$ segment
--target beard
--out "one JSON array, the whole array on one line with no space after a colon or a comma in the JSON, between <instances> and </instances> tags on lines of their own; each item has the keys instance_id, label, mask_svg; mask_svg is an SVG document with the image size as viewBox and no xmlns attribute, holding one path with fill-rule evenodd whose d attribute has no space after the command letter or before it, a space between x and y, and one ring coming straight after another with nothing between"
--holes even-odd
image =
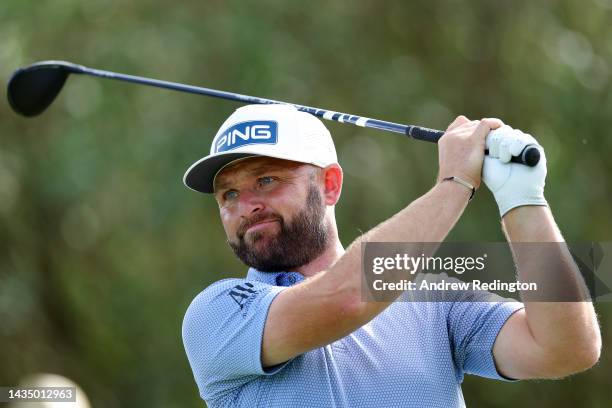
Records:
<instances>
[{"instance_id":1,"label":"beard","mask_svg":"<svg viewBox=\"0 0 612 408\"><path fill-rule=\"evenodd\" d=\"M238 242L228 241L236 256L247 265L263 272L272 272L291 271L310 262L321 254L325 250L330 236L324 224L325 207L320 193L314 185L310 185L305 205L291 220L287 221L277 213L261 215L253 218L239 228L237 235ZM257 231L252 233L250 243L245 240L245 231L255 223L274 217L279 223L279 232L274 236L269 238L270 242L266 245L257 247L257 242L265 238L265 233Z\"/></svg>"}]
</instances>

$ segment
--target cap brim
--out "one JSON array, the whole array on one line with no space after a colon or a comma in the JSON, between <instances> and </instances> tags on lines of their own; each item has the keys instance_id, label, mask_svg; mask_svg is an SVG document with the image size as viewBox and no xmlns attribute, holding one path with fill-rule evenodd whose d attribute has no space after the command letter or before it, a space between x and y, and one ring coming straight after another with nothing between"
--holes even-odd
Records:
<instances>
[{"instance_id":1,"label":"cap brim","mask_svg":"<svg viewBox=\"0 0 612 408\"><path fill-rule=\"evenodd\" d=\"M217 173L224 167L230 163L237 160L250 157L257 157L258 155L251 153L227 153L225 154L219 154L212 156L207 156L197 161L187 170L183 178L184 184L191 189L203 193L214 193L214 179Z\"/></svg>"}]
</instances>

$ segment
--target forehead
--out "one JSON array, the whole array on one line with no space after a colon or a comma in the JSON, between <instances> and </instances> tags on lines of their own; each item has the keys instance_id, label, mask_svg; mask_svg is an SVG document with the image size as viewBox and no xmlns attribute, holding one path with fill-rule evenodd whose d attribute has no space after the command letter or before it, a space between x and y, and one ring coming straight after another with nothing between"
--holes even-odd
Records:
<instances>
[{"instance_id":1,"label":"forehead","mask_svg":"<svg viewBox=\"0 0 612 408\"><path fill-rule=\"evenodd\" d=\"M267 157L254 157L241 160L227 166L220 171L215 178L214 183L215 190L222 188L229 183L244 177L249 177L258 176L269 171L292 171L304 165L304 163L297 162L273 158Z\"/></svg>"}]
</instances>

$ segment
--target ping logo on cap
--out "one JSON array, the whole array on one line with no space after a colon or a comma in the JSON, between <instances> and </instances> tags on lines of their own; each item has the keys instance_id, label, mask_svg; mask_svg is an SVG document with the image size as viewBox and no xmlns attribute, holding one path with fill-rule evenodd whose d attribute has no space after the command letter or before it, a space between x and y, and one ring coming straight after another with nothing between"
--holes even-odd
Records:
<instances>
[{"instance_id":1,"label":"ping logo on cap","mask_svg":"<svg viewBox=\"0 0 612 408\"><path fill-rule=\"evenodd\" d=\"M273 121L248 121L235 124L220 134L214 142L214 152L217 153L234 149L244 145L257 144L277 144L277 122Z\"/></svg>"}]
</instances>

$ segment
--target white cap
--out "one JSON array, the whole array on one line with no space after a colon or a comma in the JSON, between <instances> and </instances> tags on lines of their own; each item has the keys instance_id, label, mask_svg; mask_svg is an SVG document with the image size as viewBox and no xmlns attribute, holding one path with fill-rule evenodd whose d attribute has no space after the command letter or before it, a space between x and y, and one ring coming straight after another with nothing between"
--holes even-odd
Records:
<instances>
[{"instance_id":1,"label":"white cap","mask_svg":"<svg viewBox=\"0 0 612 408\"><path fill-rule=\"evenodd\" d=\"M283 104L270 104L268 105L249 105L238 108L222 125L213 140L209 155L195 162L186 172L183 179L185 185L191 189L204 193L214 193L214 177L226 166L235 161L250 157L264 156L312 164L322 168L338 162L334 144L329 132L322 122L313 115L299 111L293 105Z\"/></svg>"}]
</instances>

